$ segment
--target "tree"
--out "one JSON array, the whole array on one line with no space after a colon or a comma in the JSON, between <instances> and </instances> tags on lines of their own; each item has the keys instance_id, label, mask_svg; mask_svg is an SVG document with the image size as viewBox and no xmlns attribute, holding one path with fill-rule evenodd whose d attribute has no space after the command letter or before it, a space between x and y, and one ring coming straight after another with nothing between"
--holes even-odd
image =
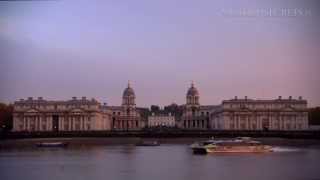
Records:
<instances>
[{"instance_id":1,"label":"tree","mask_svg":"<svg viewBox=\"0 0 320 180\"><path fill-rule=\"evenodd\" d=\"M178 104L173 103L172 104L164 107L164 111L167 113L170 113L175 116L179 117L181 116L183 112L183 108L182 107L177 105Z\"/></svg>"},{"instance_id":2,"label":"tree","mask_svg":"<svg viewBox=\"0 0 320 180\"><path fill-rule=\"evenodd\" d=\"M13 126L13 105L9 104L9 105L2 103L0 103L0 129L11 130Z\"/></svg>"},{"instance_id":3,"label":"tree","mask_svg":"<svg viewBox=\"0 0 320 180\"><path fill-rule=\"evenodd\" d=\"M161 108L157 105L151 105L150 110L151 108L151 112L158 112L160 109Z\"/></svg>"},{"instance_id":4,"label":"tree","mask_svg":"<svg viewBox=\"0 0 320 180\"><path fill-rule=\"evenodd\" d=\"M309 124L312 125L320 125L320 107L316 107L315 108L311 108L310 107L308 116L309 120Z\"/></svg>"}]
</instances>

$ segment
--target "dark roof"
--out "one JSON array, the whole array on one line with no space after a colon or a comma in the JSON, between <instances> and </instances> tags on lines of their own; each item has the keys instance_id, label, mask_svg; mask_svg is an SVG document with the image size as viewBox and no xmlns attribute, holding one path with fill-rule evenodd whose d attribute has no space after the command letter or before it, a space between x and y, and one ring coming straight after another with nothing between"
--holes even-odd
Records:
<instances>
[{"instance_id":1,"label":"dark roof","mask_svg":"<svg viewBox=\"0 0 320 180\"><path fill-rule=\"evenodd\" d=\"M271 99L267 100L261 99L231 99L229 100L224 100L223 99L222 104L227 103L307 103L307 101L303 99Z\"/></svg>"},{"instance_id":2,"label":"dark roof","mask_svg":"<svg viewBox=\"0 0 320 180\"><path fill-rule=\"evenodd\" d=\"M220 105L201 105L200 108L200 110L211 110L216 109L220 107Z\"/></svg>"},{"instance_id":3,"label":"dark roof","mask_svg":"<svg viewBox=\"0 0 320 180\"><path fill-rule=\"evenodd\" d=\"M189 88L187 92L187 96L199 96L199 93L196 87L195 88L193 83L192 83L190 88Z\"/></svg>"},{"instance_id":4,"label":"dark roof","mask_svg":"<svg viewBox=\"0 0 320 180\"><path fill-rule=\"evenodd\" d=\"M39 104L48 105L65 105L80 104L97 105L101 104L96 100L93 98L90 100L89 100L84 97L81 99L76 99L74 96L73 99L64 101L60 100L52 101L54 100L46 100L42 98L34 99L30 97L29 98L25 100L23 99L18 100L20 101L15 101L14 104L17 105L27 105L34 104L41 105Z\"/></svg>"},{"instance_id":5,"label":"dark roof","mask_svg":"<svg viewBox=\"0 0 320 180\"><path fill-rule=\"evenodd\" d=\"M125 89L123 93L123 97L130 96L135 96L135 91L134 93L133 87L132 89L129 82L128 85L126 89Z\"/></svg>"}]
</instances>

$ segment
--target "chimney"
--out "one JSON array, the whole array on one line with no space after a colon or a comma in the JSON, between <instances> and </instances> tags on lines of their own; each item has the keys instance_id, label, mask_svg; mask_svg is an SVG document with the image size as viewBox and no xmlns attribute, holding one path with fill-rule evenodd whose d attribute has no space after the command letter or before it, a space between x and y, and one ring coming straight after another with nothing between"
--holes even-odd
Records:
<instances>
[{"instance_id":1,"label":"chimney","mask_svg":"<svg viewBox=\"0 0 320 180\"><path fill-rule=\"evenodd\" d=\"M247 96L245 96L245 100L247 100Z\"/></svg>"},{"instance_id":2,"label":"chimney","mask_svg":"<svg viewBox=\"0 0 320 180\"><path fill-rule=\"evenodd\" d=\"M302 100L302 96L299 96L299 100Z\"/></svg>"},{"instance_id":3,"label":"chimney","mask_svg":"<svg viewBox=\"0 0 320 180\"><path fill-rule=\"evenodd\" d=\"M234 99L237 100L237 96L236 95Z\"/></svg>"},{"instance_id":4,"label":"chimney","mask_svg":"<svg viewBox=\"0 0 320 180\"><path fill-rule=\"evenodd\" d=\"M292 96L289 96L289 100L293 99L292 98Z\"/></svg>"},{"instance_id":5,"label":"chimney","mask_svg":"<svg viewBox=\"0 0 320 180\"><path fill-rule=\"evenodd\" d=\"M279 96L278 99L281 100L282 98L282 96Z\"/></svg>"},{"instance_id":6,"label":"chimney","mask_svg":"<svg viewBox=\"0 0 320 180\"><path fill-rule=\"evenodd\" d=\"M72 100L76 100L77 98L76 97L72 97Z\"/></svg>"}]
</instances>

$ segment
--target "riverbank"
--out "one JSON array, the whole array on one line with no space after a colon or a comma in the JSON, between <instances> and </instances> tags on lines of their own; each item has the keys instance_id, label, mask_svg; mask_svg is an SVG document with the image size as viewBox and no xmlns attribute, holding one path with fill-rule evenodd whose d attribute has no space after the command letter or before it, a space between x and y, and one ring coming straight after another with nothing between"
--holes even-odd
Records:
<instances>
[{"instance_id":1,"label":"riverbank","mask_svg":"<svg viewBox=\"0 0 320 180\"><path fill-rule=\"evenodd\" d=\"M0 139L18 139L41 138L59 138L88 137L94 137L98 138L104 137L121 138L125 137L126 138L201 138L218 137L222 138L227 137L233 137L244 136L260 138L266 137L279 138L304 139L320 139L320 131L245 131L209 130L184 130L178 129L176 130L165 130L149 131L151 130L139 131L73 131L67 132L63 131L53 132L12 132L0 133Z\"/></svg>"},{"instance_id":2,"label":"riverbank","mask_svg":"<svg viewBox=\"0 0 320 180\"><path fill-rule=\"evenodd\" d=\"M128 137L74 137L72 138L38 138L16 139L8 139L0 141L0 150L12 149L35 148L36 143L43 142L65 142L69 144L68 148L69 147L81 147L83 146L88 147L93 146L128 145L134 145L139 142L147 140L148 141L152 141L156 140L162 144L183 144L188 145L196 141L204 140L208 138L195 137L191 138L150 138ZM310 139L299 139L277 138L253 138L267 144L275 146L292 146L301 147L316 146L320 147L320 140ZM216 138L219 139L226 139L224 138Z\"/></svg>"}]
</instances>

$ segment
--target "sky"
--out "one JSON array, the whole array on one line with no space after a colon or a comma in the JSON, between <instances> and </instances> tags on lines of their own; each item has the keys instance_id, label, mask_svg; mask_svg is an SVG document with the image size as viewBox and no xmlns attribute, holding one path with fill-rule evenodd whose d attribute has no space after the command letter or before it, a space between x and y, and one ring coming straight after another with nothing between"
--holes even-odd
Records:
<instances>
[{"instance_id":1,"label":"sky","mask_svg":"<svg viewBox=\"0 0 320 180\"><path fill-rule=\"evenodd\" d=\"M0 102L11 103L21 98L34 97L43 97L50 100L67 100L74 96L93 98L111 105L120 105L123 91L129 80L136 93L136 102L138 106L148 106L155 104L162 106L173 103L184 104L186 94L192 80L200 92L200 103L204 105L220 104L222 100L247 96L254 99L276 99L279 95L284 98L301 96L308 100L309 106L320 106L320 77L318 72L320 65L319 17L319 6L311 1L307 2L288 0L252 1L218 1L164 0L152 1L148 0L100 1L64 1L0 1ZM276 13L270 15L262 15L269 10ZM297 9L300 14L291 14Z\"/></svg>"}]
</instances>

